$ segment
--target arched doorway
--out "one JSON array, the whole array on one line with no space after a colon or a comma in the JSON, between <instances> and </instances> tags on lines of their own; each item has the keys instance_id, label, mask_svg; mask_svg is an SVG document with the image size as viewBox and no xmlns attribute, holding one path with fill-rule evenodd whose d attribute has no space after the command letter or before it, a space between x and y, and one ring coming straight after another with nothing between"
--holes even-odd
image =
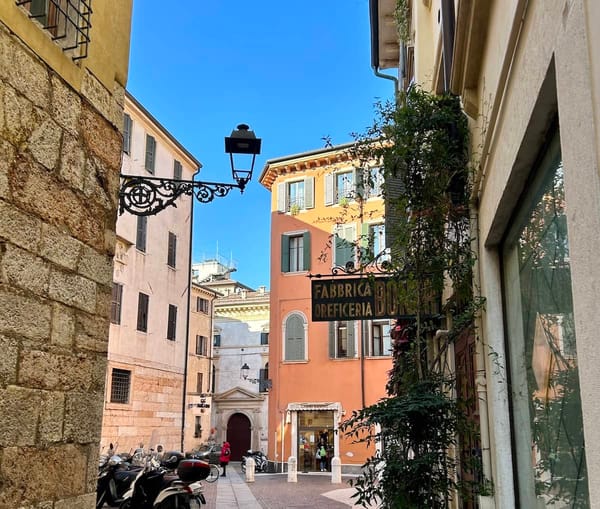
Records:
<instances>
[{"instance_id":1,"label":"arched doorway","mask_svg":"<svg viewBox=\"0 0 600 509\"><path fill-rule=\"evenodd\" d=\"M231 448L231 460L236 461L240 461L242 457L251 447L251 423L246 415L239 413L235 413L229 418L227 426L227 440L230 444Z\"/></svg>"}]
</instances>

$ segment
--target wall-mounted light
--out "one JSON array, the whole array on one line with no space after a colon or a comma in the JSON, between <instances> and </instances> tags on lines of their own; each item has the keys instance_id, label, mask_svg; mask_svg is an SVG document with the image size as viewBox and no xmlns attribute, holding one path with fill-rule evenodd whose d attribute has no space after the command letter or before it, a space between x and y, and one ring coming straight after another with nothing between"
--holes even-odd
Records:
<instances>
[{"instance_id":1,"label":"wall-mounted light","mask_svg":"<svg viewBox=\"0 0 600 509\"><path fill-rule=\"evenodd\" d=\"M145 216L154 215L170 206L176 206L175 200L182 195L191 195L203 203L211 202L216 197L225 197L232 188L239 188L242 193L252 177L256 155L260 154L261 148L261 139L256 137L247 124L239 124L229 137L225 137L225 152L230 155L231 172L235 183L227 183L207 182L121 174L122 181L119 193L119 213L126 211L138 216ZM236 168L234 162L234 154L252 156L249 170Z\"/></svg>"},{"instance_id":2,"label":"wall-mounted light","mask_svg":"<svg viewBox=\"0 0 600 509\"><path fill-rule=\"evenodd\" d=\"M244 363L241 368L240 373L242 379L254 384L261 384L264 388L268 390L272 387L272 381L269 379L253 378L249 378L250 368L247 363Z\"/></svg>"}]
</instances>

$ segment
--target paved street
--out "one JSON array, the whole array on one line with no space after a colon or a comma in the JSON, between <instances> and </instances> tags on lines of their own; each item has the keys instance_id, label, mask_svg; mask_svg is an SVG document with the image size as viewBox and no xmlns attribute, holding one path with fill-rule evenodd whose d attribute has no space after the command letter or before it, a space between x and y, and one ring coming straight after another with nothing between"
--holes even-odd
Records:
<instances>
[{"instance_id":1,"label":"paved street","mask_svg":"<svg viewBox=\"0 0 600 509\"><path fill-rule=\"evenodd\" d=\"M230 465L227 470L227 477L222 477L215 483L203 483L205 496L207 500L206 509L232 509L236 508L255 509L321 508L326 509L340 509L347 508L353 505L350 497L353 491L346 482L348 478L344 476L342 484L331 484L331 473L324 473L298 474L298 483L287 483L287 474L256 474L254 483L246 483L238 463Z\"/></svg>"}]
</instances>

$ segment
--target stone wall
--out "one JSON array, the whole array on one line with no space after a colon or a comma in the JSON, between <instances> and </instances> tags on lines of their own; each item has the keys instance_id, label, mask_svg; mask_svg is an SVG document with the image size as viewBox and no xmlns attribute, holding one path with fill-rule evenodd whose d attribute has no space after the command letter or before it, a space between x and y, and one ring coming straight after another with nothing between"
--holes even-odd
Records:
<instances>
[{"instance_id":1,"label":"stone wall","mask_svg":"<svg viewBox=\"0 0 600 509\"><path fill-rule=\"evenodd\" d=\"M112 269L121 149L120 125L123 90L108 91L83 69L83 95L73 90L0 23L0 351L0 508L81 509L94 507L105 376Z\"/></svg>"}]
</instances>

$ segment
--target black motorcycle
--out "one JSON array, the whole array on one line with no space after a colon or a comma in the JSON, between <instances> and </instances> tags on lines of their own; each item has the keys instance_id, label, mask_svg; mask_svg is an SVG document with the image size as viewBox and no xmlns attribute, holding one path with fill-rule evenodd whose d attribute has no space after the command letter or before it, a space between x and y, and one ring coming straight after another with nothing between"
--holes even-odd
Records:
<instances>
[{"instance_id":1,"label":"black motorcycle","mask_svg":"<svg viewBox=\"0 0 600 509\"><path fill-rule=\"evenodd\" d=\"M96 509L100 509L106 504L112 507L117 507L121 502L125 493L142 468L140 467L132 467L122 455L113 455L107 458L103 458L99 464L99 471L97 483L97 492Z\"/></svg>"},{"instance_id":2,"label":"black motorcycle","mask_svg":"<svg viewBox=\"0 0 600 509\"><path fill-rule=\"evenodd\" d=\"M245 473L246 469L246 461L248 457L252 457L255 463L255 472L268 472L268 459L266 455L260 451L256 451L248 450L246 455L242 456L241 465L242 472Z\"/></svg>"},{"instance_id":3,"label":"black motorcycle","mask_svg":"<svg viewBox=\"0 0 600 509\"><path fill-rule=\"evenodd\" d=\"M149 463L137 476L128 492L124 495L124 499L119 509L198 509L207 502L202 492L203 488L200 482L210 474L210 465L202 460L180 460L175 473L154 462Z\"/></svg>"}]
</instances>

